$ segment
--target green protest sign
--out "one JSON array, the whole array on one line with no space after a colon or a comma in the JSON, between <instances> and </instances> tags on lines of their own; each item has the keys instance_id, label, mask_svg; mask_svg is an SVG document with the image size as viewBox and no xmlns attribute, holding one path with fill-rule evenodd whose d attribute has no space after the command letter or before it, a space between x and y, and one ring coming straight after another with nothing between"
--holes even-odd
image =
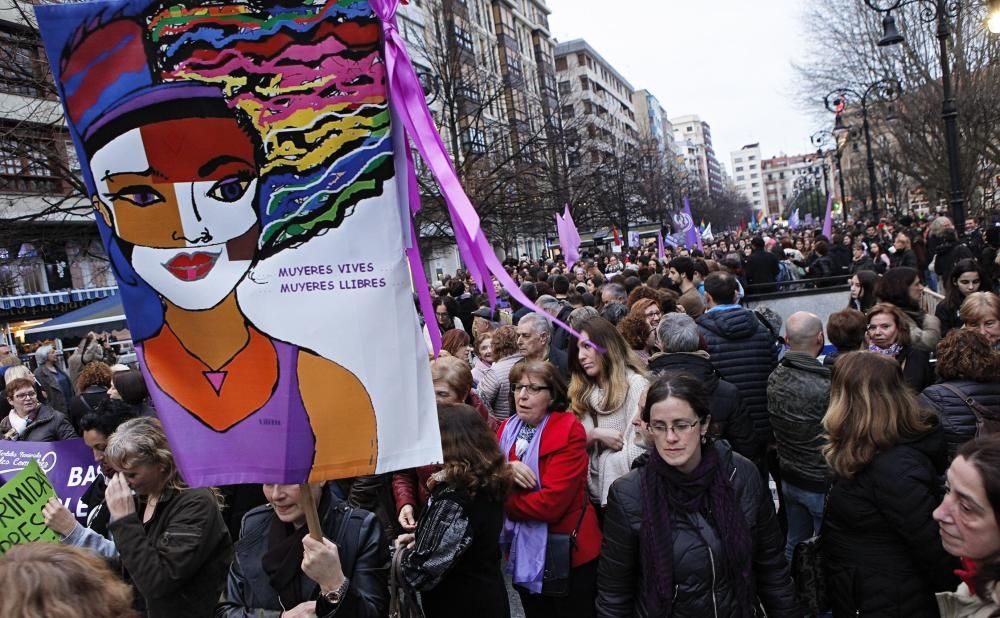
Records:
<instances>
[{"instance_id":1,"label":"green protest sign","mask_svg":"<svg viewBox=\"0 0 1000 618\"><path fill-rule=\"evenodd\" d=\"M59 541L57 534L46 527L41 511L48 499L55 496L53 487L36 460L32 460L30 464L0 488L0 554L4 553L13 545L39 541Z\"/></svg>"}]
</instances>

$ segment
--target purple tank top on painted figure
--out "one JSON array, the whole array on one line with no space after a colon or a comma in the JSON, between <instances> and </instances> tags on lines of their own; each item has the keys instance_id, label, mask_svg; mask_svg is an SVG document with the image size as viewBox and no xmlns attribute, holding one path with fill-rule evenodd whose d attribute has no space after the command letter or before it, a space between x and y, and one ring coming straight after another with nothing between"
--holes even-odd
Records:
<instances>
[{"instance_id":1,"label":"purple tank top on painted figure","mask_svg":"<svg viewBox=\"0 0 1000 618\"><path fill-rule=\"evenodd\" d=\"M278 382L273 394L263 406L222 433L217 432L185 410L167 393L161 389L147 368L142 344L136 344L137 358L179 467L186 471L185 480L190 486L197 487L255 482L290 484L306 482L313 462L315 447L315 438L299 390L297 371L299 347L271 339L278 358ZM239 469L239 473L225 472L234 468Z\"/></svg>"}]
</instances>

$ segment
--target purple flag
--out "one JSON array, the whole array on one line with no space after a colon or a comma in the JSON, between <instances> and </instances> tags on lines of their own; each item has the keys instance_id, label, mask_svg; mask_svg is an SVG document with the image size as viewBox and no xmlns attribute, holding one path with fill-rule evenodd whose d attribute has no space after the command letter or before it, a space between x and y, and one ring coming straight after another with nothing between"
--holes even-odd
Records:
<instances>
[{"instance_id":1,"label":"purple flag","mask_svg":"<svg viewBox=\"0 0 1000 618\"><path fill-rule=\"evenodd\" d=\"M555 214L556 224L561 248L568 268L571 268L579 259L579 246L581 240L571 215L568 203L565 207L563 215Z\"/></svg>"},{"instance_id":2,"label":"purple flag","mask_svg":"<svg viewBox=\"0 0 1000 618\"><path fill-rule=\"evenodd\" d=\"M798 228L800 224L799 217L799 210L800 209L796 208L789 217L788 224L789 229L794 230Z\"/></svg>"},{"instance_id":3,"label":"purple flag","mask_svg":"<svg viewBox=\"0 0 1000 618\"><path fill-rule=\"evenodd\" d=\"M807 226L812 226L814 222L814 218L811 212L806 214L804 221Z\"/></svg>"},{"instance_id":4,"label":"purple flag","mask_svg":"<svg viewBox=\"0 0 1000 618\"><path fill-rule=\"evenodd\" d=\"M658 256L661 260L665 259L665 248L663 235L661 230L657 232L657 240Z\"/></svg>"},{"instance_id":5,"label":"purple flag","mask_svg":"<svg viewBox=\"0 0 1000 618\"><path fill-rule=\"evenodd\" d=\"M37 459L41 468L45 473L59 499L81 524L85 525L88 513L88 506L80 499L100 473L93 456L93 451L87 446L82 438L70 440L51 442L0 441L0 484L8 482L33 460Z\"/></svg>"},{"instance_id":6,"label":"purple flag","mask_svg":"<svg viewBox=\"0 0 1000 618\"><path fill-rule=\"evenodd\" d=\"M690 249L696 247L703 252L701 236L693 222L693 217L691 211L688 197L686 195L683 200L684 207L682 212L673 215L673 221L675 230L678 234L683 236L685 245Z\"/></svg>"},{"instance_id":7,"label":"purple flag","mask_svg":"<svg viewBox=\"0 0 1000 618\"><path fill-rule=\"evenodd\" d=\"M822 231L822 233L828 240L831 236L832 230L832 202L833 196L830 192L828 196L824 221Z\"/></svg>"}]
</instances>

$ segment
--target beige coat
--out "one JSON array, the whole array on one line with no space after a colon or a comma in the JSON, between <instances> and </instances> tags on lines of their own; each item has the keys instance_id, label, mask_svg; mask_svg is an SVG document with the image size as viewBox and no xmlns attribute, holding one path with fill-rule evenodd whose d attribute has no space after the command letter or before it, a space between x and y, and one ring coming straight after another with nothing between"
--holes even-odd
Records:
<instances>
[{"instance_id":1,"label":"beige coat","mask_svg":"<svg viewBox=\"0 0 1000 618\"><path fill-rule=\"evenodd\" d=\"M937 594L937 601L941 614L941 618L989 618L993 612L1000 608L997 604L985 602L977 596L971 595L967 586L964 582L955 592L945 592Z\"/></svg>"}]
</instances>

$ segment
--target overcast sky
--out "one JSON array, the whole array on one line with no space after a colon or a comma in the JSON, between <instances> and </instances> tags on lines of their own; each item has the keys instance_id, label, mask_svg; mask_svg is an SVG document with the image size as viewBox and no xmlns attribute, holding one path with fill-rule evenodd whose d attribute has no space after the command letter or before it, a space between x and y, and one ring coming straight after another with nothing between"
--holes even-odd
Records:
<instances>
[{"instance_id":1,"label":"overcast sky","mask_svg":"<svg viewBox=\"0 0 1000 618\"><path fill-rule=\"evenodd\" d=\"M796 100L793 61L797 61L806 50L800 11L806 3L798 0L548 0L552 33L560 42L582 37L637 89L648 89L672 117L694 113L711 126L715 154L731 174L730 152L748 143L760 142L764 157L810 152L809 136L821 127L814 111L805 110Z\"/></svg>"}]
</instances>

